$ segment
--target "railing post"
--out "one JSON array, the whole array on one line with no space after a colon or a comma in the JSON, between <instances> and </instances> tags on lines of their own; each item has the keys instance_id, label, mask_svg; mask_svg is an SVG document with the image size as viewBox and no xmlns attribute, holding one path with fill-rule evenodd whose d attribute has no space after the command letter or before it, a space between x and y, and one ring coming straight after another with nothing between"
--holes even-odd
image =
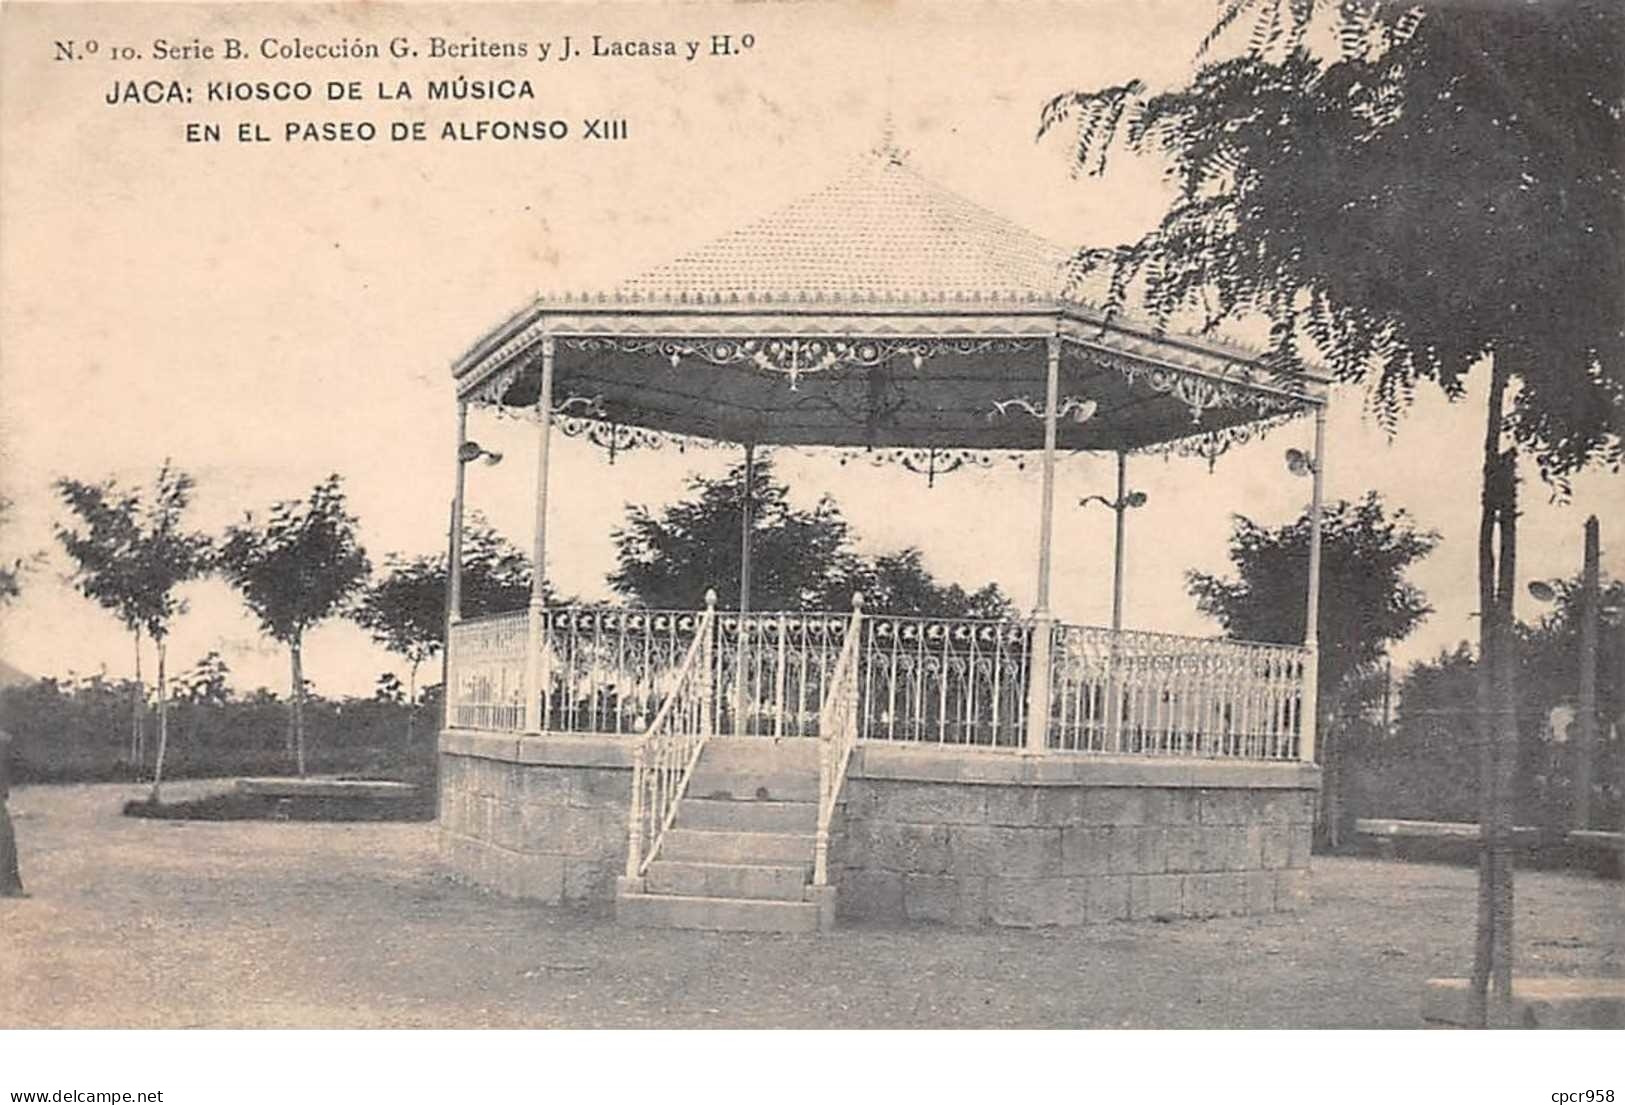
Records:
<instances>
[{"instance_id":1,"label":"railing post","mask_svg":"<svg viewBox=\"0 0 1625 1105\"><path fill-rule=\"evenodd\" d=\"M528 651L525 660L522 692L524 700L521 722L524 733L541 734L543 725L543 673L542 666L545 619L546 539L550 441L553 411L554 339L548 334L542 338L541 384L537 402L539 429L533 544L531 593L528 608Z\"/></svg>"},{"instance_id":2,"label":"railing post","mask_svg":"<svg viewBox=\"0 0 1625 1105\"><path fill-rule=\"evenodd\" d=\"M636 879L639 875L641 863L642 794L645 778L645 750L646 738L641 738L635 748L632 775L632 788L628 828L628 855L626 873L627 879Z\"/></svg>"},{"instance_id":3,"label":"railing post","mask_svg":"<svg viewBox=\"0 0 1625 1105\"><path fill-rule=\"evenodd\" d=\"M775 704L774 738L782 737L784 732L784 722L788 657L787 652L787 640L788 626L786 613L780 612L777 619L778 641L774 690Z\"/></svg>"},{"instance_id":4,"label":"railing post","mask_svg":"<svg viewBox=\"0 0 1625 1105\"><path fill-rule=\"evenodd\" d=\"M711 588L705 594L706 610L702 617L699 630L703 635L701 647L702 673L702 715L701 719L702 733L707 737L715 735L715 692L716 688L715 653L716 622L715 611L717 592Z\"/></svg>"},{"instance_id":5,"label":"railing post","mask_svg":"<svg viewBox=\"0 0 1625 1105\"><path fill-rule=\"evenodd\" d=\"M1315 763L1318 717L1318 649L1310 645L1303 662L1303 679L1300 710L1300 737L1299 760L1305 763Z\"/></svg>"},{"instance_id":6,"label":"railing post","mask_svg":"<svg viewBox=\"0 0 1625 1105\"><path fill-rule=\"evenodd\" d=\"M1051 679L1054 621L1045 611L1033 618L1031 645L1025 742L1023 748L1025 753L1040 753L1046 751L1051 705Z\"/></svg>"}]
</instances>

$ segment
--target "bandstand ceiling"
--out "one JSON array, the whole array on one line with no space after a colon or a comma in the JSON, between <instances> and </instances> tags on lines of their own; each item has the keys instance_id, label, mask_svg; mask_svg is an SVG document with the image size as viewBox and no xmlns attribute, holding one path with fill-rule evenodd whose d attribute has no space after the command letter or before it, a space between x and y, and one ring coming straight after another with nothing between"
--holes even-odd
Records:
<instances>
[{"instance_id":1,"label":"bandstand ceiling","mask_svg":"<svg viewBox=\"0 0 1625 1105\"><path fill-rule=\"evenodd\" d=\"M1059 450L1132 450L1188 444L1211 452L1324 400L1326 380L1313 372L1273 373L1260 366L1258 353L1106 317L1104 281L1068 281L1069 252L925 179L895 149L885 146L858 160L828 186L607 292L542 296L477 343L454 367L460 399L526 408L537 402L544 348L554 356L553 408L568 429L589 422L634 435L672 435L772 445L1012 451L1042 448L1049 342L1059 341Z\"/></svg>"}]
</instances>

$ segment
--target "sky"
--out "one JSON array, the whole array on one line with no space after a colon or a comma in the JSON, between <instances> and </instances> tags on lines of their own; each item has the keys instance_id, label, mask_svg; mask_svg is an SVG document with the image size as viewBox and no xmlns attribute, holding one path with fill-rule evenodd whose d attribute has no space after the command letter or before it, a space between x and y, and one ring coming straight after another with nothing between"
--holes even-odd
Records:
<instances>
[{"instance_id":1,"label":"sky","mask_svg":"<svg viewBox=\"0 0 1625 1105\"><path fill-rule=\"evenodd\" d=\"M826 182L891 124L920 172L1066 245L1119 243L1153 223L1169 196L1156 163L1122 158L1104 180L1072 178L1064 135L1035 141L1039 108L1053 94L1143 77L1155 87L1185 78L1212 11L1207 3L1099 1L1053 5L864 4L613 6L6 6L0 80L0 487L16 504L0 543L7 555L48 554L0 619L0 658L30 674L130 673L132 643L113 617L73 591L51 527L65 518L50 489L59 476L144 483L167 457L198 479L193 523L212 531L342 473L373 562L442 548L454 467L453 360L537 291L603 287L685 251ZM1424 387L1393 438L1376 426L1358 389L1338 392L1325 456L1328 499L1355 498L1372 488L1443 540L1412 574L1437 611L1395 654L1400 665L1472 637L1482 370L1454 405ZM934 486L900 468L843 467L817 452L781 452L775 463L800 504L833 495L869 553L920 546L933 573L972 588L994 580L1025 607L1034 599L1039 495L1033 467L952 473ZM1286 473L1281 451L1310 443L1303 421L1218 461L1132 458L1129 479L1150 501L1130 515L1126 625L1212 634L1182 586L1186 570L1223 571L1232 513L1279 525L1305 508L1309 484ZM91 34L149 52L151 40L365 39L555 41L564 34L682 40L751 33L755 45L733 57L680 60L281 62L52 62L54 43ZM692 474L719 474L732 453L624 453L613 465L584 442L555 439L548 570L562 592L606 599L614 529L630 504L672 502ZM260 122L277 136L288 119L436 119L624 116L632 134L625 143L185 144L186 121ZM202 88L211 78L411 81L460 75L531 79L537 99L518 103L204 104L106 104L115 78L177 80ZM1104 624L1111 608L1111 514L1077 500L1114 489L1111 457L1065 457L1058 468L1054 609L1065 621ZM1519 570L1525 581L1577 572L1584 515L1602 515L1605 573L1625 575L1618 477L1584 474L1570 502L1553 502L1532 471L1525 482ZM240 689L287 684L287 663L221 581L191 584L170 648L172 671L219 650ZM507 459L470 469L469 502L523 547L529 540L536 440L533 426L476 411L470 434ZM320 692L367 694L383 670L403 670L353 626L333 622L308 639L305 668Z\"/></svg>"}]
</instances>

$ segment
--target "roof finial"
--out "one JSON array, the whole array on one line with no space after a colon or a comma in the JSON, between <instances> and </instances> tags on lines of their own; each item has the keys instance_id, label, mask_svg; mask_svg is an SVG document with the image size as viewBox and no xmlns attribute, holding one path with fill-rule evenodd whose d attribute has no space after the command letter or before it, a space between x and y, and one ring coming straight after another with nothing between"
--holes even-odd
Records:
<instances>
[{"instance_id":1,"label":"roof finial","mask_svg":"<svg viewBox=\"0 0 1625 1105\"><path fill-rule=\"evenodd\" d=\"M884 114L880 139L872 151L875 156L884 159L892 165L903 165L907 158L908 151L901 149L896 142L896 129L892 111L889 107Z\"/></svg>"}]
</instances>

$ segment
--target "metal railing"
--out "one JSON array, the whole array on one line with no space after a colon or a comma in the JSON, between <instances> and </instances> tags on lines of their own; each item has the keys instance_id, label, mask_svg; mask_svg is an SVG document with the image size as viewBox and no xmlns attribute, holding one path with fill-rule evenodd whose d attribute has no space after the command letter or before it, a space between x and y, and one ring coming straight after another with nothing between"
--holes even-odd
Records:
<instances>
[{"instance_id":1,"label":"metal railing","mask_svg":"<svg viewBox=\"0 0 1625 1105\"><path fill-rule=\"evenodd\" d=\"M714 660L715 592L709 592L706 611L697 618L691 641L673 676L671 688L634 751L632 793L628 826L627 877L640 877L658 853L661 840L676 818L678 805L707 740L715 731L713 670Z\"/></svg>"},{"instance_id":2,"label":"metal railing","mask_svg":"<svg viewBox=\"0 0 1625 1105\"><path fill-rule=\"evenodd\" d=\"M674 691L705 622L712 637L704 662L712 692L712 723L716 733L780 737L821 737L839 666L856 631L851 667L856 696L856 740L997 748L1023 748L1031 702L1033 624L1025 621L864 616L857 623L845 614L652 611L610 607L560 607L544 611L540 625L537 708L542 731L641 735ZM1313 675L1311 653L1300 647L1056 624L1051 639L1046 749L1057 751L1289 760L1307 757L1305 688ZM453 725L508 732L527 729L524 686L528 620L523 611L459 622L452 629Z\"/></svg>"},{"instance_id":3,"label":"metal railing","mask_svg":"<svg viewBox=\"0 0 1625 1105\"><path fill-rule=\"evenodd\" d=\"M648 610L602 606L552 607L543 613L539 700L542 731L641 734L674 687L678 672L696 637L703 615L694 611Z\"/></svg>"},{"instance_id":4,"label":"metal railing","mask_svg":"<svg viewBox=\"0 0 1625 1105\"><path fill-rule=\"evenodd\" d=\"M1136 754L1286 760L1299 759L1308 650L1302 647L1065 625L1056 625L1052 655L1048 747L1056 750Z\"/></svg>"},{"instance_id":5,"label":"metal railing","mask_svg":"<svg viewBox=\"0 0 1625 1105\"><path fill-rule=\"evenodd\" d=\"M818 736L819 798L813 886L827 886L830 830L834 812L859 731L860 671L858 660L859 644L862 640L863 602L861 593L853 597L853 609L844 632L844 642L828 683L828 692L821 707Z\"/></svg>"},{"instance_id":6,"label":"metal railing","mask_svg":"<svg viewBox=\"0 0 1625 1105\"><path fill-rule=\"evenodd\" d=\"M780 613L720 613L716 620L715 682L718 688L719 732L740 736L807 737L820 734L821 712L847 631L846 615L814 612Z\"/></svg>"},{"instance_id":7,"label":"metal railing","mask_svg":"<svg viewBox=\"0 0 1625 1105\"><path fill-rule=\"evenodd\" d=\"M1019 748L1024 738L1031 628L1028 623L997 620L869 616L864 619L860 669L860 737L864 740Z\"/></svg>"}]
</instances>

